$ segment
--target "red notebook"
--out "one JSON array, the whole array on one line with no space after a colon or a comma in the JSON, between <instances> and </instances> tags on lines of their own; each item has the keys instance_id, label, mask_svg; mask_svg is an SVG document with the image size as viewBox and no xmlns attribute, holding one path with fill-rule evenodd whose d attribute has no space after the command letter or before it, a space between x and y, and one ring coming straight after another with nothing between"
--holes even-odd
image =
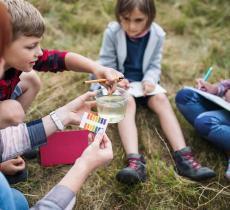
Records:
<instances>
[{"instance_id":1,"label":"red notebook","mask_svg":"<svg viewBox=\"0 0 230 210\"><path fill-rule=\"evenodd\" d=\"M86 130L80 130L78 131L69 131L57 132L52 135L48 138L48 142L47 144L40 147L40 157L41 165L44 166L52 166L62 164L73 164L78 157L80 157L85 148L88 146L88 133L90 133Z\"/></svg>"}]
</instances>

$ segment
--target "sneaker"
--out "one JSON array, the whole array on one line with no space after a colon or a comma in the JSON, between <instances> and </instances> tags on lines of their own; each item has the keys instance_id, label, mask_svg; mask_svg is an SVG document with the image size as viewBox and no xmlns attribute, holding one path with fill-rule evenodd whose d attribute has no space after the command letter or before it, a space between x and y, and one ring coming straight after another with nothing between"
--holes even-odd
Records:
<instances>
[{"instance_id":1,"label":"sneaker","mask_svg":"<svg viewBox=\"0 0 230 210\"><path fill-rule=\"evenodd\" d=\"M130 154L127 156L128 164L128 165L120 171L118 173L116 176L116 179L120 182L129 185L137 184L139 182L144 182L146 179L146 163L143 156L139 154Z\"/></svg>"},{"instance_id":2,"label":"sneaker","mask_svg":"<svg viewBox=\"0 0 230 210\"><path fill-rule=\"evenodd\" d=\"M174 152L174 157L176 165L176 168L179 175L189 178L196 181L199 181L211 178L216 176L215 172L207 167L202 167L195 159L189 147L186 147L178 151Z\"/></svg>"}]
</instances>

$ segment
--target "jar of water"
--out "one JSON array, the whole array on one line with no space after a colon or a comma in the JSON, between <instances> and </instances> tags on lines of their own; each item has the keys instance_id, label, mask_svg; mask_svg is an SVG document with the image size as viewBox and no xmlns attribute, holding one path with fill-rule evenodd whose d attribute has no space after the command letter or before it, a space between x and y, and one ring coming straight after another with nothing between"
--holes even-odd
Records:
<instances>
[{"instance_id":1,"label":"jar of water","mask_svg":"<svg viewBox=\"0 0 230 210\"><path fill-rule=\"evenodd\" d=\"M128 94L125 90L121 88L117 88L112 94L109 94L106 88L102 88L97 91L96 100L98 115L109 120L109 123L117 123L121 121L124 118L126 110L128 95Z\"/></svg>"}]
</instances>

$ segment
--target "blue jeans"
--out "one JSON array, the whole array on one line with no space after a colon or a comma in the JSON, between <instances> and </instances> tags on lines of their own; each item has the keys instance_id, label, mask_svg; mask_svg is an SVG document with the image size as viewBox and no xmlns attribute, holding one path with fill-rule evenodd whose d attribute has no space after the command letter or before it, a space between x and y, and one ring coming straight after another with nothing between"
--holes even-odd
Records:
<instances>
[{"instance_id":1,"label":"blue jeans","mask_svg":"<svg viewBox=\"0 0 230 210\"><path fill-rule=\"evenodd\" d=\"M178 108L188 122L193 125L196 130L201 136L210 141L225 151L230 152L230 112L227 111L193 91L185 88L179 91L176 96L176 103Z\"/></svg>"},{"instance_id":2,"label":"blue jeans","mask_svg":"<svg viewBox=\"0 0 230 210\"><path fill-rule=\"evenodd\" d=\"M7 181L2 173L0 173L0 209L3 210L28 210L29 208L28 203L23 194L19 191L10 187Z\"/></svg>"}]
</instances>

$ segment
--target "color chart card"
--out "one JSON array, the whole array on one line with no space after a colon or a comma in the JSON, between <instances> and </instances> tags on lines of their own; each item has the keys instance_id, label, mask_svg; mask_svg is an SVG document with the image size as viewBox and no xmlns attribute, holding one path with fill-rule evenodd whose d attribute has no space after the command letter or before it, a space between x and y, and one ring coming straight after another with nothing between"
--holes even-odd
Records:
<instances>
[{"instance_id":1,"label":"color chart card","mask_svg":"<svg viewBox=\"0 0 230 210\"><path fill-rule=\"evenodd\" d=\"M105 129L106 130L108 123L108 119L102 118L94 114L85 112L83 115L80 125L80 128L82 128L93 132L96 133L101 129L103 129L105 133Z\"/></svg>"}]
</instances>

